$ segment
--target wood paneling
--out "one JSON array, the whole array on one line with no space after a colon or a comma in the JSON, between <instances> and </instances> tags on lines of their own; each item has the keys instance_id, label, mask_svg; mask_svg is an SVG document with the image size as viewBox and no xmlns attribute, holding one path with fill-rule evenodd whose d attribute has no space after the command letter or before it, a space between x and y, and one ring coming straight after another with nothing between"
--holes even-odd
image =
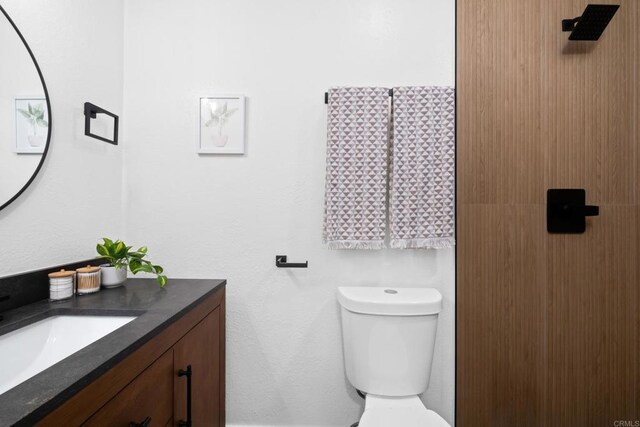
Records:
<instances>
[{"instance_id":1,"label":"wood paneling","mask_svg":"<svg viewBox=\"0 0 640 427\"><path fill-rule=\"evenodd\" d=\"M544 220L545 211L543 206L513 205L509 206L487 205L460 205L458 215L458 235L465 238L464 244L458 242L458 287L457 400L458 412L456 426L529 426L540 425L537 419L543 402L539 374L545 369L545 316L543 310L545 294L539 291L544 287L545 273L539 268L546 263L544 235L530 228L530 224ZM492 236L486 234L490 229Z\"/></svg>"},{"instance_id":2,"label":"wood paneling","mask_svg":"<svg viewBox=\"0 0 640 427\"><path fill-rule=\"evenodd\" d=\"M547 257L548 329L548 342L547 365L548 386L546 422L550 425L568 425L576 420L585 420L582 425L613 425L613 421L619 419L640 419L640 402L636 391L640 382L638 367L640 363L637 338L639 326L638 320L637 261L637 206L604 206L601 211L601 217L593 221L589 239L579 239L586 236L549 236Z\"/></svg>"},{"instance_id":3,"label":"wood paneling","mask_svg":"<svg viewBox=\"0 0 640 427\"><path fill-rule=\"evenodd\" d=\"M611 426L615 420L640 420L640 327L639 256L640 144L640 36L636 25L640 20L640 5L634 0L598 2L622 5L602 37L597 43L569 42L559 26L562 19L580 15L588 2L575 0L457 0L457 181L458 185L457 282L457 426ZM586 188L588 203L602 206L600 216L589 220L585 235L551 235L546 233L545 202L547 188Z\"/></svg>"}]
</instances>

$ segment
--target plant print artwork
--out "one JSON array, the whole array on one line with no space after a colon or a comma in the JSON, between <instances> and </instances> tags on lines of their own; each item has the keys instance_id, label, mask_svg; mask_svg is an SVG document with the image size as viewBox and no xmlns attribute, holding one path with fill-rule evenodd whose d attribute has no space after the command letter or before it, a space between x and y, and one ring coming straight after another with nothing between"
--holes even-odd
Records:
<instances>
[{"instance_id":1,"label":"plant print artwork","mask_svg":"<svg viewBox=\"0 0 640 427\"><path fill-rule=\"evenodd\" d=\"M40 99L16 99L16 152L21 153L42 153L48 137L49 126L47 108L45 101Z\"/></svg>"},{"instance_id":2,"label":"plant print artwork","mask_svg":"<svg viewBox=\"0 0 640 427\"><path fill-rule=\"evenodd\" d=\"M221 102L219 101L210 101L208 105L209 109L210 119L205 124L206 127L213 127L217 128L217 134L213 136L213 145L217 147L223 147L227 144L229 137L228 135L223 133L224 128L229 120L238 109L239 108L229 108L228 101Z\"/></svg>"},{"instance_id":3,"label":"plant print artwork","mask_svg":"<svg viewBox=\"0 0 640 427\"><path fill-rule=\"evenodd\" d=\"M245 101L244 96L240 95L226 95L224 96L200 98L200 133L198 153L203 154L244 154L244 145L245 113L244 109Z\"/></svg>"}]
</instances>

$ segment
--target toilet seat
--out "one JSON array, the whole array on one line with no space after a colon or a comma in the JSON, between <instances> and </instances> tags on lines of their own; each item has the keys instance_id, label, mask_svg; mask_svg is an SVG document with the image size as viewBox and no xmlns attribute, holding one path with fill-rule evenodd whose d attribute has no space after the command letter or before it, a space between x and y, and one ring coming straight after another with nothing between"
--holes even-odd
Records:
<instances>
[{"instance_id":1,"label":"toilet seat","mask_svg":"<svg viewBox=\"0 0 640 427\"><path fill-rule=\"evenodd\" d=\"M359 427L451 427L446 421L436 413L426 408L418 396L400 397L385 397L368 394L366 398L365 410L359 422Z\"/></svg>"}]
</instances>

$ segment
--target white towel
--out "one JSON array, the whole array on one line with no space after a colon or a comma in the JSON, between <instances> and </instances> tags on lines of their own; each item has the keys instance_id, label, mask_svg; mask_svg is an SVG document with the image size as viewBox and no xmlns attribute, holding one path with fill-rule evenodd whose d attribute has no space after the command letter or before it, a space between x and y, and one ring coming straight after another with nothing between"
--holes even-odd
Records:
<instances>
[{"instance_id":1,"label":"white towel","mask_svg":"<svg viewBox=\"0 0 640 427\"><path fill-rule=\"evenodd\" d=\"M355 87L332 88L329 92L328 108L327 162L326 167L325 212L323 239L330 249L382 249L385 245L387 172L388 164L388 147L389 105L388 88Z\"/></svg>"},{"instance_id":2,"label":"white towel","mask_svg":"<svg viewBox=\"0 0 640 427\"><path fill-rule=\"evenodd\" d=\"M455 208L454 191L455 185L455 89L450 87L399 87L393 89L393 139L390 187L390 247L395 248L438 248L454 246Z\"/></svg>"}]
</instances>

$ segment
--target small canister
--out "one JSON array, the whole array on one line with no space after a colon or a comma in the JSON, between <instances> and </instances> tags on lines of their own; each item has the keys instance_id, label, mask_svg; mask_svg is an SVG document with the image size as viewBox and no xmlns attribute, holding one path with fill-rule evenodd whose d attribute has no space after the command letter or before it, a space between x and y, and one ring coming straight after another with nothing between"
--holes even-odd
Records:
<instances>
[{"instance_id":1,"label":"small canister","mask_svg":"<svg viewBox=\"0 0 640 427\"><path fill-rule=\"evenodd\" d=\"M53 301L64 300L72 297L74 292L74 285L75 271L65 271L63 268L62 270L55 272L49 274L50 292L50 300Z\"/></svg>"},{"instance_id":2,"label":"small canister","mask_svg":"<svg viewBox=\"0 0 640 427\"><path fill-rule=\"evenodd\" d=\"M100 291L101 277L101 268L96 266L87 266L76 270L77 276L77 294L80 295L94 293Z\"/></svg>"}]
</instances>

